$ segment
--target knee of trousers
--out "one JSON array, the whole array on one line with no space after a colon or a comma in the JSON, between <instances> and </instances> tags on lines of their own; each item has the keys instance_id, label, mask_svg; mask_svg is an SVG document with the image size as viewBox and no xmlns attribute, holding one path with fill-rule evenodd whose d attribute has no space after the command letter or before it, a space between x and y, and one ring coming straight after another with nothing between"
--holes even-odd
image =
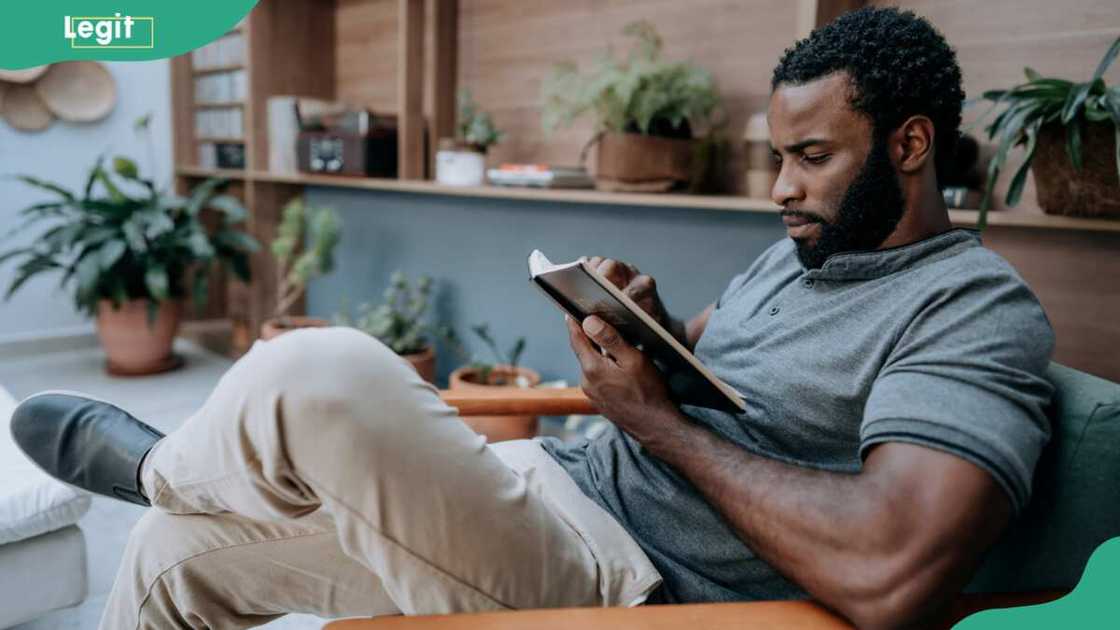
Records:
<instances>
[{"instance_id":1,"label":"knee of trousers","mask_svg":"<svg viewBox=\"0 0 1120 630\"><path fill-rule=\"evenodd\" d=\"M281 401L286 421L298 426L287 427L299 433L324 429L335 420L348 421L359 415L367 423L406 421L416 416L420 408L439 402L436 390L423 380L410 364L374 337L351 328L333 327L292 331L267 342L259 342L243 360L242 372L247 378L248 394L264 401Z\"/></svg>"},{"instance_id":2,"label":"knee of trousers","mask_svg":"<svg viewBox=\"0 0 1120 630\"><path fill-rule=\"evenodd\" d=\"M191 560L205 557L213 548L220 533L211 531L206 517L199 515L171 515L156 509L148 509L132 530L125 549L114 589L119 604L137 608L146 607L153 610L165 608L169 602L151 601L176 590L168 587L181 580L181 575ZM196 587L206 586L200 583Z\"/></svg>"}]
</instances>

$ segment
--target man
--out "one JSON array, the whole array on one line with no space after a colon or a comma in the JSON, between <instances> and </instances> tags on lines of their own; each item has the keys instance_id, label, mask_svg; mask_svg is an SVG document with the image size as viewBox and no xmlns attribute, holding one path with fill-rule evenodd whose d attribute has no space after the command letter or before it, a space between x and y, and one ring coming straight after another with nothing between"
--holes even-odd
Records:
<instances>
[{"instance_id":1,"label":"man","mask_svg":"<svg viewBox=\"0 0 1120 630\"><path fill-rule=\"evenodd\" d=\"M919 625L965 585L985 550L1028 501L1033 468L1050 432L1043 411L1052 391L1042 376L1052 349L1052 331L1037 301L1015 272L968 231L951 229L937 179L953 153L963 95L954 53L928 22L894 9L866 9L845 15L788 50L774 72L768 119L779 175L772 192L791 237L771 247L710 306L685 325L667 316L650 277L623 263L595 258L594 263L693 349L714 372L744 394L749 410L739 415L674 405L655 366L597 317L567 323L586 391L615 427L582 444L523 441L486 446L389 350L359 333L340 329L293 333L256 347L230 370L201 410L166 438L111 405L61 393L36 396L21 404L12 423L19 444L51 474L85 488L154 506L134 530L102 627L245 627L294 610L331 616L442 612L507 608L811 597L865 628Z\"/></svg>"}]
</instances>

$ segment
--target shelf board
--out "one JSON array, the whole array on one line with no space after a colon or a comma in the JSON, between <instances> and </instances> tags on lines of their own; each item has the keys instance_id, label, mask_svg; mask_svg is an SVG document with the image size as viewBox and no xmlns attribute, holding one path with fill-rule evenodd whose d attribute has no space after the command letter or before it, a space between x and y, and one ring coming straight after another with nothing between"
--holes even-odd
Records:
<instances>
[{"instance_id":1,"label":"shelf board","mask_svg":"<svg viewBox=\"0 0 1120 630\"><path fill-rule=\"evenodd\" d=\"M193 167L181 167L176 169L177 175L184 177L207 178L213 177L234 180L246 180L247 171L240 169L228 169Z\"/></svg>"},{"instance_id":2,"label":"shelf board","mask_svg":"<svg viewBox=\"0 0 1120 630\"><path fill-rule=\"evenodd\" d=\"M557 202L622 205L697 208L717 210L778 213L781 209L769 201L738 196L671 194L615 193L590 190L519 188L495 186L450 186L427 181L301 174L277 174L253 170L249 176L256 181L332 187L462 196Z\"/></svg>"},{"instance_id":3,"label":"shelf board","mask_svg":"<svg viewBox=\"0 0 1120 630\"><path fill-rule=\"evenodd\" d=\"M195 143L222 143L243 144L247 143L244 138L230 138L222 137L200 136L195 138Z\"/></svg>"},{"instance_id":4,"label":"shelf board","mask_svg":"<svg viewBox=\"0 0 1120 630\"><path fill-rule=\"evenodd\" d=\"M195 76L213 74L242 70L246 67L242 64L231 64L233 65L215 66L204 68L192 68L191 73Z\"/></svg>"},{"instance_id":5,"label":"shelf board","mask_svg":"<svg viewBox=\"0 0 1120 630\"><path fill-rule=\"evenodd\" d=\"M222 102L197 102L192 105L196 109L234 108L243 108L245 104L243 101L226 101Z\"/></svg>"},{"instance_id":6,"label":"shelf board","mask_svg":"<svg viewBox=\"0 0 1120 630\"><path fill-rule=\"evenodd\" d=\"M777 214L781 209L769 200L731 195L713 195L618 193L589 190L516 188L494 186L450 186L427 181L302 174L280 174L263 171L233 171L239 179L250 181L369 190L552 202L683 208ZM1066 217L1038 212L1001 210L988 213L988 226L1074 231L1111 232L1120 233L1120 220ZM979 217L976 210L953 209L948 212L954 225L965 227L975 226ZM177 173L188 176L229 176L226 171L191 168L179 168Z\"/></svg>"}]
</instances>

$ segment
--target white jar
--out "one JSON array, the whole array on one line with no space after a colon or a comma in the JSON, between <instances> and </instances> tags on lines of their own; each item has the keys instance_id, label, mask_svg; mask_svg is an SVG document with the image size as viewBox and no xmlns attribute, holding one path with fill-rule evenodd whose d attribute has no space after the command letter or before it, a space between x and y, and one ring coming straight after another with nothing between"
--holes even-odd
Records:
<instances>
[{"instance_id":1,"label":"white jar","mask_svg":"<svg viewBox=\"0 0 1120 630\"><path fill-rule=\"evenodd\" d=\"M457 186L478 186L483 184L485 180L485 155L479 152L467 150L451 149L439 150L436 155L436 182L443 184Z\"/></svg>"}]
</instances>

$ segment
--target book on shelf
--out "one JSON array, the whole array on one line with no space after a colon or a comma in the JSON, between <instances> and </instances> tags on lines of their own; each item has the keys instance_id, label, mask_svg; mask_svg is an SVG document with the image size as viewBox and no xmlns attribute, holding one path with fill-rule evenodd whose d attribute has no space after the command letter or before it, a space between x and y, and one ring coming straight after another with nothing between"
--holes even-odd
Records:
<instances>
[{"instance_id":1,"label":"book on shelf","mask_svg":"<svg viewBox=\"0 0 1120 630\"><path fill-rule=\"evenodd\" d=\"M594 186L594 181L583 167L572 167L552 166L544 164L525 164L505 163L496 168L487 169L487 177L491 184L500 186L554 188L590 188Z\"/></svg>"},{"instance_id":2,"label":"book on shelf","mask_svg":"<svg viewBox=\"0 0 1120 630\"><path fill-rule=\"evenodd\" d=\"M528 258L529 279L561 309L581 323L589 315L596 315L614 327L627 342L641 350L662 372L675 402L736 413L745 412L746 406L741 395L714 374L668 331L610 281L593 269L585 257L566 264L553 264L537 249Z\"/></svg>"}]
</instances>

